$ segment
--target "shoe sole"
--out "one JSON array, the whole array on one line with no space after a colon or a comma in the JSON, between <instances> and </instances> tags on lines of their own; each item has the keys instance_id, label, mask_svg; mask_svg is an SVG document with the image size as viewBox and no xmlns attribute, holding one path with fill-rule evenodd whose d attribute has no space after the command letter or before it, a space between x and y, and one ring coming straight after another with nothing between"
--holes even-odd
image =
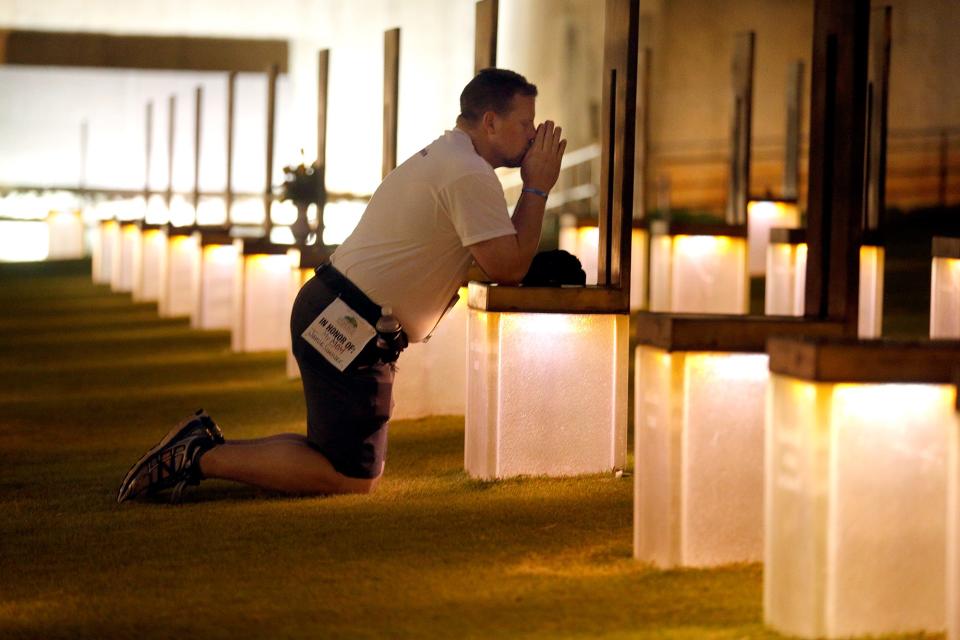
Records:
<instances>
[{"instance_id":1,"label":"shoe sole","mask_svg":"<svg viewBox=\"0 0 960 640\"><path fill-rule=\"evenodd\" d=\"M129 483L145 462L190 428L197 421L206 416L216 428L213 434L215 440L222 439L222 433L214 421L204 412L200 410L176 426L160 441L150 449L130 467L122 482L117 498L117 504L121 503L132 497L129 493Z\"/></svg>"}]
</instances>

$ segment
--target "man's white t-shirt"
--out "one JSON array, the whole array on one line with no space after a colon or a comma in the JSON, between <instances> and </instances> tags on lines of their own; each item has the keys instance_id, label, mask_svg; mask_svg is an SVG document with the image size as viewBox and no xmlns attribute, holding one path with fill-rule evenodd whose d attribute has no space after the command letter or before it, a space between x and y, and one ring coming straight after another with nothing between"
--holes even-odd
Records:
<instances>
[{"instance_id":1,"label":"man's white t-shirt","mask_svg":"<svg viewBox=\"0 0 960 640\"><path fill-rule=\"evenodd\" d=\"M485 240L516 233L508 212L501 184L492 168L475 150L469 135L458 129L449 131L403 163L387 176L373 195L357 227L331 257L332 264L380 306L389 306L402 324L411 342L422 341L434 328L463 281L472 262L472 255L467 247Z\"/></svg>"}]
</instances>

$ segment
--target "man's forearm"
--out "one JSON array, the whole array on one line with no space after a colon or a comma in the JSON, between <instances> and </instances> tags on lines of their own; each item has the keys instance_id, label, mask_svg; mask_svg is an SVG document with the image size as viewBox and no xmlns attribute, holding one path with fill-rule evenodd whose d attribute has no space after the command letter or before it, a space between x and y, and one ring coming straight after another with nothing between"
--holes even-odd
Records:
<instances>
[{"instance_id":1,"label":"man's forearm","mask_svg":"<svg viewBox=\"0 0 960 640\"><path fill-rule=\"evenodd\" d=\"M528 192L523 192L514 210L512 221L517 233L518 252L525 271L531 263L539 245L545 209L546 199L540 195Z\"/></svg>"}]
</instances>

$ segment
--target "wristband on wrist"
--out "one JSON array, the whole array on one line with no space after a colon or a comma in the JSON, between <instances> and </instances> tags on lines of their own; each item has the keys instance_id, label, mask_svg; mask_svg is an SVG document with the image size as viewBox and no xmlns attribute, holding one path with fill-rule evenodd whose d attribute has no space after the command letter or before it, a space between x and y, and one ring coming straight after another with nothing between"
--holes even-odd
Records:
<instances>
[{"instance_id":1,"label":"wristband on wrist","mask_svg":"<svg viewBox=\"0 0 960 640\"><path fill-rule=\"evenodd\" d=\"M545 199L548 197L548 192L538 189L531 187L523 187L521 193L531 193L539 196Z\"/></svg>"}]
</instances>

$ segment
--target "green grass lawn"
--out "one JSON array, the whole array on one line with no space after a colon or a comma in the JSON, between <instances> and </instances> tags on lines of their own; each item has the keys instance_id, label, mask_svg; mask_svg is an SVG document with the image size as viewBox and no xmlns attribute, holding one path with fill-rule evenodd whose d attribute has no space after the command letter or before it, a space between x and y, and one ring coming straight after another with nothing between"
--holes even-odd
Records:
<instances>
[{"instance_id":1,"label":"green grass lawn","mask_svg":"<svg viewBox=\"0 0 960 640\"><path fill-rule=\"evenodd\" d=\"M227 332L192 332L184 321L159 320L152 305L136 304L89 282L89 262L0 266L0 580L0 637L42 638L451 637L488 638L774 638L761 624L761 566L738 566L708 571L657 571L631 560L632 481L605 475L562 480L524 479L491 483L470 480L463 471L463 418L447 417L393 423L385 478L374 495L325 498L288 498L226 483L206 482L180 506L152 503L115 504L116 487L129 465L179 418L202 406L222 425L228 439L303 430L304 410L299 383L285 379L283 354L232 355Z\"/></svg>"}]
</instances>

